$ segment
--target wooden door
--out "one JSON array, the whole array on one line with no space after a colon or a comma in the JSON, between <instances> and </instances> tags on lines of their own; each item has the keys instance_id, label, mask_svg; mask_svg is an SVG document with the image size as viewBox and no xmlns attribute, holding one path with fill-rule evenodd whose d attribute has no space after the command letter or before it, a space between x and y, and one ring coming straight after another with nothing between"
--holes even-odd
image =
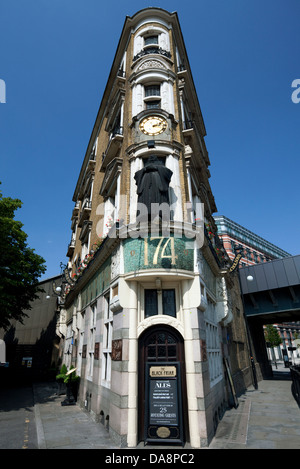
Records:
<instances>
[{"instance_id":1,"label":"wooden door","mask_svg":"<svg viewBox=\"0 0 300 469\"><path fill-rule=\"evenodd\" d=\"M168 326L162 325L149 328L143 333L139 340L139 365L138 388L138 433L139 441L144 441L145 411L146 406L145 397L145 372L146 364L152 364L167 363L171 365L174 362L179 362L181 371L181 386L183 423L185 439L187 439L188 431L187 410L186 387L185 371L184 348L184 344L182 336L174 329Z\"/></svg>"}]
</instances>

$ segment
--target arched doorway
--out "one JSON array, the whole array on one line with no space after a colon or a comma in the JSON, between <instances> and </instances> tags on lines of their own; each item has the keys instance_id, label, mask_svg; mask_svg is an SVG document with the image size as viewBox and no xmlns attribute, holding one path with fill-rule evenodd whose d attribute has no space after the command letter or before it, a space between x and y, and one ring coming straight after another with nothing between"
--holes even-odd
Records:
<instances>
[{"instance_id":1,"label":"arched doorway","mask_svg":"<svg viewBox=\"0 0 300 469\"><path fill-rule=\"evenodd\" d=\"M149 370L151 366L167 365L167 367L171 367L176 364L178 370L177 379L181 381L176 382L180 396L180 423L183 434L184 441L188 440L187 400L185 372L184 345L184 339L179 332L173 328L166 325L159 325L148 328L139 338L139 359L138 392L138 435L139 441L145 441L145 437L147 422L147 412L148 404L147 400L149 382L145 370Z\"/></svg>"}]
</instances>

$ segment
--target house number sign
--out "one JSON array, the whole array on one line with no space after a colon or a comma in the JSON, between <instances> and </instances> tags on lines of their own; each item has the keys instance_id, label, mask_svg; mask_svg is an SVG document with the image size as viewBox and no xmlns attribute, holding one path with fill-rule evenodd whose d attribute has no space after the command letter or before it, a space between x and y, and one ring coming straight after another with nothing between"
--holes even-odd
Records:
<instances>
[{"instance_id":1,"label":"house number sign","mask_svg":"<svg viewBox=\"0 0 300 469\"><path fill-rule=\"evenodd\" d=\"M127 238L124 242L124 256L125 272L147 269L163 268L168 269L180 269L193 271L194 263L193 264L194 254L193 249L187 249L186 239L183 238L156 236L155 237L139 238L135 239Z\"/></svg>"}]
</instances>

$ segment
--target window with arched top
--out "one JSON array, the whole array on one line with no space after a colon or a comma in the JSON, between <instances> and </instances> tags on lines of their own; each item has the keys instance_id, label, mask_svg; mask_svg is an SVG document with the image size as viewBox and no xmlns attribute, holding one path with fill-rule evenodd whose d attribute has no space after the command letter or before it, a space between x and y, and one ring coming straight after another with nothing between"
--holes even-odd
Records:
<instances>
[{"instance_id":1,"label":"window with arched top","mask_svg":"<svg viewBox=\"0 0 300 469\"><path fill-rule=\"evenodd\" d=\"M133 62L137 60L145 55L152 54L157 54L161 55L165 57L171 58L169 32L163 28L157 28L153 29L152 26L145 28L136 35L134 39Z\"/></svg>"},{"instance_id":2,"label":"window with arched top","mask_svg":"<svg viewBox=\"0 0 300 469\"><path fill-rule=\"evenodd\" d=\"M175 338L171 333L164 331L155 331L149 338L145 347L145 360L149 362L150 361L155 361L153 362L162 361L166 362L171 361L176 361L177 357L177 342Z\"/></svg>"},{"instance_id":3,"label":"window with arched top","mask_svg":"<svg viewBox=\"0 0 300 469\"><path fill-rule=\"evenodd\" d=\"M145 333L141 342L142 344L141 356L143 356L143 362L173 362L181 360L182 351L180 347L183 342L181 336L173 329L166 326L160 325Z\"/></svg>"},{"instance_id":4,"label":"window with arched top","mask_svg":"<svg viewBox=\"0 0 300 469\"><path fill-rule=\"evenodd\" d=\"M144 36L144 47L151 46L155 46L159 44L159 35L157 34L153 35L148 35Z\"/></svg>"}]
</instances>

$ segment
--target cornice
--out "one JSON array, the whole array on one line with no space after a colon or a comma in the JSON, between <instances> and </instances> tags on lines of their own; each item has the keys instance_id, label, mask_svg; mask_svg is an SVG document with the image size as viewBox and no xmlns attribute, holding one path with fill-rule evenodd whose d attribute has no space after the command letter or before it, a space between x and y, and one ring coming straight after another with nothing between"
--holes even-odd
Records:
<instances>
[{"instance_id":1,"label":"cornice","mask_svg":"<svg viewBox=\"0 0 300 469\"><path fill-rule=\"evenodd\" d=\"M144 140L141 142L135 143L129 146L125 151L128 156L129 160L146 155L155 153L162 154L172 154L179 157L181 152L184 150L184 146L179 142L175 140L170 141L166 140L162 140L156 139L155 142L155 150L152 148L148 148L148 140Z\"/></svg>"}]
</instances>

